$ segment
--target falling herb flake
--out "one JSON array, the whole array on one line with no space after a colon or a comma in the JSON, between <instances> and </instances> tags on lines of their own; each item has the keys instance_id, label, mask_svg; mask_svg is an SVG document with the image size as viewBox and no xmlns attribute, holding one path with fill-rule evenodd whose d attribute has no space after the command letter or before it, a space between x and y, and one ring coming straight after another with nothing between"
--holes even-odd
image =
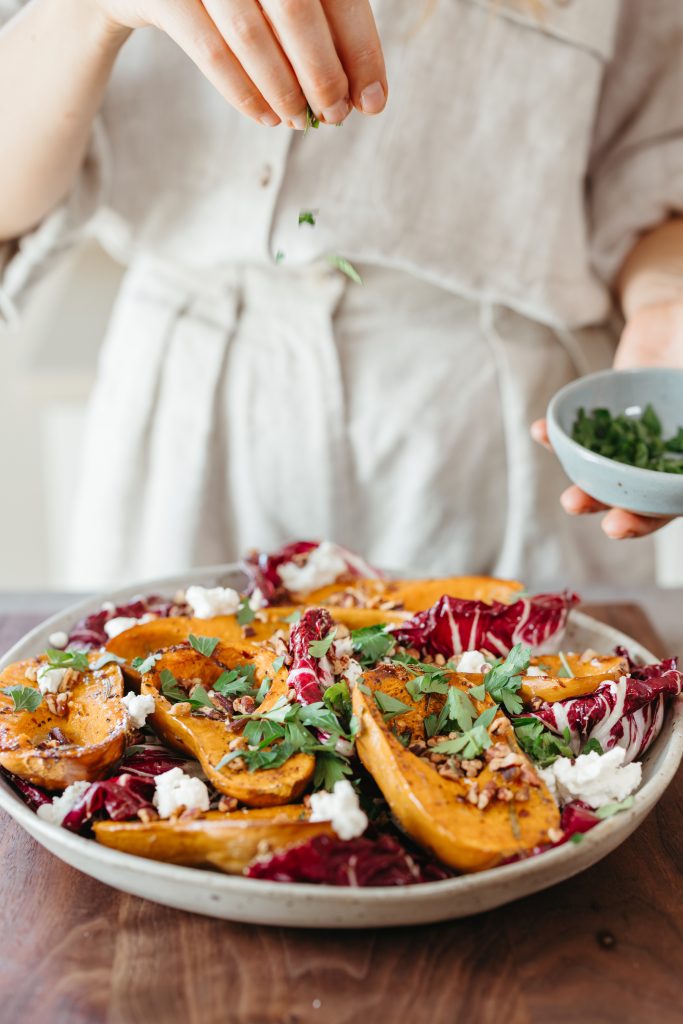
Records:
<instances>
[{"instance_id":1,"label":"falling herb flake","mask_svg":"<svg viewBox=\"0 0 683 1024\"><path fill-rule=\"evenodd\" d=\"M343 273L355 283L362 285L363 283L361 276L352 264L345 258L336 254L329 254L327 259L331 266Z\"/></svg>"},{"instance_id":2,"label":"falling herb flake","mask_svg":"<svg viewBox=\"0 0 683 1024\"><path fill-rule=\"evenodd\" d=\"M306 113L306 123L304 131L304 135L311 129L318 129L320 125L320 120L317 118L309 104L307 104Z\"/></svg>"},{"instance_id":3,"label":"falling herb flake","mask_svg":"<svg viewBox=\"0 0 683 1024\"><path fill-rule=\"evenodd\" d=\"M303 224L308 224L315 227L316 221L317 211L300 211L298 221L299 227Z\"/></svg>"}]
</instances>

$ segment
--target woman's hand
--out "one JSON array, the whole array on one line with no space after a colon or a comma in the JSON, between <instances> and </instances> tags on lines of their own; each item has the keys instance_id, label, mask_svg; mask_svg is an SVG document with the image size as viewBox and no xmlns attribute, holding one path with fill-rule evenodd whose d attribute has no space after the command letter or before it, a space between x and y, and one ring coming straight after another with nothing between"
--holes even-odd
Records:
<instances>
[{"instance_id":1,"label":"woman's hand","mask_svg":"<svg viewBox=\"0 0 683 1024\"><path fill-rule=\"evenodd\" d=\"M381 46L369 0L190 0L82 0L97 4L108 20L112 32L125 34L132 29L152 25L164 31L180 46L227 101L239 111L267 126L274 126L282 122L300 130L307 125L307 103L318 118L329 124L341 124L353 107L366 114L377 114L385 108L387 93L387 82Z\"/></svg>"},{"instance_id":2,"label":"woman's hand","mask_svg":"<svg viewBox=\"0 0 683 1024\"><path fill-rule=\"evenodd\" d=\"M631 315L623 331L614 361L615 369L622 369L652 366L683 368L683 299L641 307ZM669 518L646 517L618 508L611 508L593 499L574 484L561 493L560 501L565 511L572 515L606 512L602 520L602 529L610 538L617 539L645 537L670 522ZM531 427L531 436L551 451L545 419L534 421Z\"/></svg>"}]
</instances>

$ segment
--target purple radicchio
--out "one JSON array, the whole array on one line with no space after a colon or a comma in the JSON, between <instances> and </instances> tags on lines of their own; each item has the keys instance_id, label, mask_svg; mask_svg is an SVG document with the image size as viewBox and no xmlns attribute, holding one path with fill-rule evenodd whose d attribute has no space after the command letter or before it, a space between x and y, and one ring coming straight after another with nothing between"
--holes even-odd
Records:
<instances>
[{"instance_id":1,"label":"purple radicchio","mask_svg":"<svg viewBox=\"0 0 683 1024\"><path fill-rule=\"evenodd\" d=\"M415 615L395 630L398 641L408 647L414 647L432 655L442 654L447 659L468 650L485 650L497 656L506 656L516 644L521 643L535 648L558 636L564 629L569 610L580 601L576 594L567 591L559 594L546 594L522 598L508 605L498 602L488 603L444 596L430 608Z\"/></svg>"},{"instance_id":2,"label":"purple radicchio","mask_svg":"<svg viewBox=\"0 0 683 1024\"><path fill-rule=\"evenodd\" d=\"M677 668L676 659L670 659L657 664L634 668L629 676L623 676L618 680L605 680L592 694L553 703L544 702L529 713L538 717L553 733L562 734L568 728L572 748L577 755L589 739L596 739L605 751L619 744L626 752L624 763L637 760L655 740L661 728L667 700L681 693L683 681L683 675Z\"/></svg>"},{"instance_id":3,"label":"purple radicchio","mask_svg":"<svg viewBox=\"0 0 683 1024\"><path fill-rule=\"evenodd\" d=\"M69 636L69 645L77 645L81 647L98 647L106 644L109 638L105 629L105 623L115 618L122 617L140 619L147 615L160 618L191 613L188 605L168 600L158 595L144 596L120 605L107 605L98 611L77 622Z\"/></svg>"},{"instance_id":4,"label":"purple radicchio","mask_svg":"<svg viewBox=\"0 0 683 1024\"><path fill-rule=\"evenodd\" d=\"M396 839L385 834L374 840L364 837L346 841L330 836L322 835L252 863L245 873L250 877L282 882L296 882L356 887L406 885L445 879L450 875L440 865L408 852Z\"/></svg>"},{"instance_id":5,"label":"purple radicchio","mask_svg":"<svg viewBox=\"0 0 683 1024\"><path fill-rule=\"evenodd\" d=\"M258 592L263 606L288 603L292 600L292 595L285 586L279 572L280 568L287 563L294 561L302 565L306 563L308 556L320 547L320 541L295 541L272 553L254 551L242 562L242 567L249 579L246 591L249 596ZM334 544L328 546L346 566L346 573L351 578L377 578L382 575L362 558L341 545Z\"/></svg>"},{"instance_id":6,"label":"purple radicchio","mask_svg":"<svg viewBox=\"0 0 683 1024\"><path fill-rule=\"evenodd\" d=\"M31 809L35 811L39 807L45 804L52 802L52 794L20 778L14 774L3 768L0 768L2 773L19 793Z\"/></svg>"},{"instance_id":7,"label":"purple radicchio","mask_svg":"<svg viewBox=\"0 0 683 1024\"><path fill-rule=\"evenodd\" d=\"M310 653L310 644L324 639L335 626L329 611L323 608L313 608L305 611L300 620L291 627L289 644L292 661L288 679L288 686L294 689L297 701L302 704L311 704L322 700L324 692L335 681L327 657L316 657Z\"/></svg>"}]
</instances>

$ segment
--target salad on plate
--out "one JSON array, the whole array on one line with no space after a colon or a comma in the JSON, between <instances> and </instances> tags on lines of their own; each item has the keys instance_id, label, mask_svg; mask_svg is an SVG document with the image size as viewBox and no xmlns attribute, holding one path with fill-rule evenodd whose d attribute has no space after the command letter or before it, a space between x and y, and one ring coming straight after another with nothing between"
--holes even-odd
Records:
<instances>
[{"instance_id":1,"label":"salad on plate","mask_svg":"<svg viewBox=\"0 0 683 1024\"><path fill-rule=\"evenodd\" d=\"M661 730L668 704L681 692L683 677L674 659L646 665L634 663L627 649L566 651L561 642L568 615L579 599L573 592L529 595L518 582L481 577L408 580L386 578L359 556L331 542L296 542L273 554L253 553L244 560L244 588L190 586L171 597L147 594L120 606L109 602L65 632L52 634L48 649L0 672L0 771L41 819L116 850L146 858L262 879L347 886L403 886L489 869L581 840L584 833L630 806L641 781L641 760Z\"/></svg>"}]
</instances>

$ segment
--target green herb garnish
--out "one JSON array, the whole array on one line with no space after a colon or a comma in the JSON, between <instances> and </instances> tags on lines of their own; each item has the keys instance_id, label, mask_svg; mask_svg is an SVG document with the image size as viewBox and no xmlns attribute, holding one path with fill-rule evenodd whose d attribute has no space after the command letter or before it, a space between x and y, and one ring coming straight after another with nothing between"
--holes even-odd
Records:
<instances>
[{"instance_id":1,"label":"green herb garnish","mask_svg":"<svg viewBox=\"0 0 683 1024\"><path fill-rule=\"evenodd\" d=\"M308 651L310 657L318 658L322 658L328 653L337 633L337 627L334 627L324 638L313 641L309 644Z\"/></svg>"},{"instance_id":2,"label":"green herb garnish","mask_svg":"<svg viewBox=\"0 0 683 1024\"><path fill-rule=\"evenodd\" d=\"M336 254L329 254L327 259L331 266L343 273L355 283L362 285L363 283L361 276L352 264L345 258Z\"/></svg>"},{"instance_id":3,"label":"green herb garnish","mask_svg":"<svg viewBox=\"0 0 683 1024\"><path fill-rule=\"evenodd\" d=\"M219 638L214 637L198 636L190 634L188 639L191 646L199 653L208 657L212 655L216 647L220 641Z\"/></svg>"},{"instance_id":4,"label":"green herb garnish","mask_svg":"<svg viewBox=\"0 0 683 1024\"><path fill-rule=\"evenodd\" d=\"M11 697L14 711L26 710L32 712L36 710L42 701L42 696L39 690L31 687L17 684L2 688L1 692Z\"/></svg>"},{"instance_id":5,"label":"green herb garnish","mask_svg":"<svg viewBox=\"0 0 683 1024\"><path fill-rule=\"evenodd\" d=\"M559 651L559 658L561 663L561 667L558 672L558 678L573 678L573 672L563 651Z\"/></svg>"},{"instance_id":6,"label":"green herb garnish","mask_svg":"<svg viewBox=\"0 0 683 1024\"><path fill-rule=\"evenodd\" d=\"M241 599L236 616L238 624L241 626L249 625L255 618L255 612L250 603L249 598L245 597Z\"/></svg>"},{"instance_id":7,"label":"green herb garnish","mask_svg":"<svg viewBox=\"0 0 683 1024\"><path fill-rule=\"evenodd\" d=\"M306 123L304 131L304 135L311 129L318 129L320 125L319 119L317 118L309 104L307 104L306 113Z\"/></svg>"},{"instance_id":8,"label":"green herb garnish","mask_svg":"<svg viewBox=\"0 0 683 1024\"><path fill-rule=\"evenodd\" d=\"M364 667L374 664L386 656L395 645L395 637L387 631L389 627L385 624L379 624L358 629L351 632L351 638L354 649L360 663Z\"/></svg>"},{"instance_id":9,"label":"green herb garnish","mask_svg":"<svg viewBox=\"0 0 683 1024\"><path fill-rule=\"evenodd\" d=\"M606 819L615 815L616 814L629 809L634 803L634 796L629 796L620 802L616 802L605 805L597 809L595 813L601 819Z\"/></svg>"},{"instance_id":10,"label":"green herb garnish","mask_svg":"<svg viewBox=\"0 0 683 1024\"><path fill-rule=\"evenodd\" d=\"M281 621L291 624L295 624L299 622L301 618L302 614L301 610L296 609Z\"/></svg>"},{"instance_id":11,"label":"green herb garnish","mask_svg":"<svg viewBox=\"0 0 683 1024\"><path fill-rule=\"evenodd\" d=\"M679 427L675 436L665 439L662 435L662 425L652 406L648 404L640 416L621 414L614 416L606 408L595 408L588 414L583 407L579 409L572 431L573 440L584 447L607 458L640 468L670 473L683 473L683 427Z\"/></svg>"},{"instance_id":12,"label":"green herb garnish","mask_svg":"<svg viewBox=\"0 0 683 1024\"><path fill-rule=\"evenodd\" d=\"M141 674L145 674L153 670L155 663L160 660L163 656L161 652L157 653L151 653L145 657L137 657L132 660L130 667L137 671Z\"/></svg>"},{"instance_id":13,"label":"green herb garnish","mask_svg":"<svg viewBox=\"0 0 683 1024\"><path fill-rule=\"evenodd\" d=\"M50 668L70 668L77 672L86 672L90 668L87 652L80 650L66 650L64 651L53 648L47 648L47 663Z\"/></svg>"},{"instance_id":14,"label":"green herb garnish","mask_svg":"<svg viewBox=\"0 0 683 1024\"><path fill-rule=\"evenodd\" d=\"M604 753L602 746L598 740L594 738L590 738L581 751L581 754L587 754L593 752L597 753L602 756Z\"/></svg>"},{"instance_id":15,"label":"green herb garnish","mask_svg":"<svg viewBox=\"0 0 683 1024\"><path fill-rule=\"evenodd\" d=\"M374 698L377 705L382 712L384 716L385 721L388 721L399 715L404 714L412 710L410 707L403 702L377 689L374 694Z\"/></svg>"},{"instance_id":16,"label":"green herb garnish","mask_svg":"<svg viewBox=\"0 0 683 1024\"><path fill-rule=\"evenodd\" d=\"M512 649L505 660L500 664L493 667L484 677L484 687L496 703L503 705L510 714L519 714L522 708L522 702L518 692L521 686L522 675L529 666L532 648L517 644Z\"/></svg>"},{"instance_id":17,"label":"green herb garnish","mask_svg":"<svg viewBox=\"0 0 683 1024\"><path fill-rule=\"evenodd\" d=\"M300 211L298 219L298 225L307 224L312 226L316 226L316 215L317 211Z\"/></svg>"},{"instance_id":18,"label":"green herb garnish","mask_svg":"<svg viewBox=\"0 0 683 1024\"><path fill-rule=\"evenodd\" d=\"M518 743L526 754L530 756L533 761L541 767L547 767L560 757L574 758L574 754L567 740L560 737L545 728L541 721L533 717L522 717L513 719L513 725Z\"/></svg>"},{"instance_id":19,"label":"green herb garnish","mask_svg":"<svg viewBox=\"0 0 683 1024\"><path fill-rule=\"evenodd\" d=\"M176 678L172 672L167 669L163 669L160 674L161 693L169 702L174 703L186 702L188 698L186 691L180 687Z\"/></svg>"}]
</instances>

